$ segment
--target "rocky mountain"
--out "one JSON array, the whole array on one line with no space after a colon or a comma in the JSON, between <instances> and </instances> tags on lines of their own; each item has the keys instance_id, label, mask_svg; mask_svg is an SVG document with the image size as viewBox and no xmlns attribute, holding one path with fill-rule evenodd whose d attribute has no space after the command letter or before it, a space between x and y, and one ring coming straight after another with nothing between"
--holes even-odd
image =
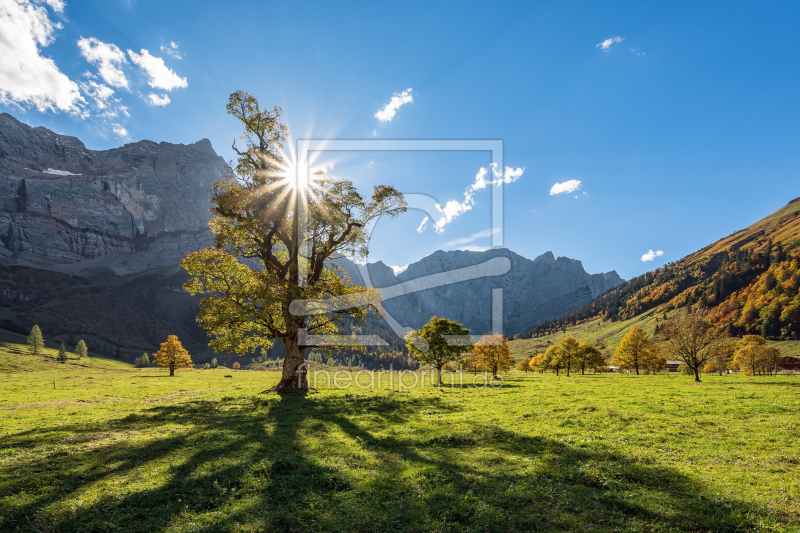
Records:
<instances>
[{"instance_id":1,"label":"rocky mountain","mask_svg":"<svg viewBox=\"0 0 800 533\"><path fill-rule=\"evenodd\" d=\"M88 150L78 138L57 134L43 127L32 128L4 112L0 117L0 263L34 266L80 274L106 268L120 274L142 271L159 266L175 265L186 252L198 249L212 242L207 227L210 185L225 176L227 167L223 159L216 154L207 138L189 146L141 141L106 151Z\"/></svg>"},{"instance_id":2,"label":"rocky mountain","mask_svg":"<svg viewBox=\"0 0 800 533\"><path fill-rule=\"evenodd\" d=\"M224 177L229 169L207 139L188 145L141 141L106 151L88 150L78 138L60 135L42 127L33 128L6 114L0 114L0 327L22 330L37 322L48 335L90 335L96 343L152 350L169 334L177 334L192 351L206 346L205 333L194 324L198 301L180 289L187 278L178 261L187 253L212 243L208 229L210 184ZM434 314L461 321L477 334L491 330L492 290L502 288L503 332L510 336L557 316L623 282L616 273L588 275L579 261L547 253L531 261L503 248L482 252L437 252L413 264L398 275L381 262L367 265L371 285L386 288L444 276L446 283L386 299L386 306L392 318L405 327L419 327ZM504 262L503 274L456 280L452 271L468 270L492 260ZM355 263L341 259L355 282L365 283ZM385 322L372 326L389 335ZM397 338L392 346L403 346Z\"/></svg>"},{"instance_id":3,"label":"rocky mountain","mask_svg":"<svg viewBox=\"0 0 800 533\"><path fill-rule=\"evenodd\" d=\"M552 319L624 282L615 271L603 274L588 274L578 260L555 256L548 252L532 260L523 257L507 249L493 249L483 252L461 251L438 251L412 264L398 275L381 261L367 265L369 280L373 286L382 289L439 274L471 268L496 258L506 258L511 265L504 275L484 276L411 293L383 300L388 314L402 326L420 328L432 315L443 316L459 321L476 334L492 331L492 289L502 289L503 333L509 336L522 332L543 321ZM356 264L345 260L342 264L356 283L366 284Z\"/></svg>"}]
</instances>

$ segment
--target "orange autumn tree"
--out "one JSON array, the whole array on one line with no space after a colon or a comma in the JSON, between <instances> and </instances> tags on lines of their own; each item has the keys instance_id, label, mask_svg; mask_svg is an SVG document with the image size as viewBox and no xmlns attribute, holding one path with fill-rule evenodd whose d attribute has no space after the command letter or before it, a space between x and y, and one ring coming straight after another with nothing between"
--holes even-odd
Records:
<instances>
[{"instance_id":1,"label":"orange autumn tree","mask_svg":"<svg viewBox=\"0 0 800 533\"><path fill-rule=\"evenodd\" d=\"M176 369L192 368L192 362L189 353L184 348L176 335L169 335L166 343L162 343L158 352L154 354L154 358L153 363L164 369L169 369L171 377L173 376Z\"/></svg>"}]
</instances>

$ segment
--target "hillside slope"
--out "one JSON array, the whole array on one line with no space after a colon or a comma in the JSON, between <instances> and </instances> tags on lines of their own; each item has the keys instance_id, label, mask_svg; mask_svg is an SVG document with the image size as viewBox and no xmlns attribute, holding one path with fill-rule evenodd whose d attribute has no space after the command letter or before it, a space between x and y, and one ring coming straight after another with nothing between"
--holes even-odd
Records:
<instances>
[{"instance_id":1,"label":"hillside slope","mask_svg":"<svg viewBox=\"0 0 800 533\"><path fill-rule=\"evenodd\" d=\"M795 199L782 209L747 228L718 241L680 260L626 282L554 320L545 322L523 334L523 338L539 337L598 318L614 322L628 320L650 310L662 312L695 304L708 308L717 323L728 328L731 334L759 334L772 339L796 339L800 330L800 199Z\"/></svg>"}]
</instances>

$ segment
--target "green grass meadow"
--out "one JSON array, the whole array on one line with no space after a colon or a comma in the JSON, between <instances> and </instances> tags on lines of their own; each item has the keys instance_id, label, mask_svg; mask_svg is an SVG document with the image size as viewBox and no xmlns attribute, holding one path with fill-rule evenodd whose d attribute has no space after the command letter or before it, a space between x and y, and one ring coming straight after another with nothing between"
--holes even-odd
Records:
<instances>
[{"instance_id":1,"label":"green grass meadow","mask_svg":"<svg viewBox=\"0 0 800 533\"><path fill-rule=\"evenodd\" d=\"M6 344L0 351L0 531L85 532L116 531L298 531L498 532L519 531L800 531L800 375L763 378L706 376L700 385L680 375L632 376L613 374L563 376L511 373L499 389L471 385L472 375L464 375L464 387L412 386L414 377L407 374L401 393L396 376L363 373L357 376L362 386L338 390L318 380L316 390L308 395L283 397L260 393L278 381L277 373L222 369L179 372L174 378L157 369L136 369L116 361L91 358L62 365ZM348 376L342 371L336 380L343 384Z\"/></svg>"}]
</instances>

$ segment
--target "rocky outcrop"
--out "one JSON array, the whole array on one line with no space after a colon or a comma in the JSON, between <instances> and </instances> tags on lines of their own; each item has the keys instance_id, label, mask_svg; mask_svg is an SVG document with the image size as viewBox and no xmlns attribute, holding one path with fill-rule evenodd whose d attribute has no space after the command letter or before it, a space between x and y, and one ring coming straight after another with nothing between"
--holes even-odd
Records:
<instances>
[{"instance_id":1,"label":"rocky outcrop","mask_svg":"<svg viewBox=\"0 0 800 533\"><path fill-rule=\"evenodd\" d=\"M207 138L189 146L142 141L103 151L88 150L78 138L59 135L43 127L32 128L7 114L0 114L0 263L42 267L80 274L100 268L123 274L176 264L185 253L211 244L208 228L210 184L226 176L227 167L223 159L216 154Z\"/></svg>"},{"instance_id":2,"label":"rocky outcrop","mask_svg":"<svg viewBox=\"0 0 800 533\"><path fill-rule=\"evenodd\" d=\"M389 314L404 327L420 328L432 315L442 316L459 321L478 335L491 331L492 289L503 288L503 333L509 336L528 330L543 321L554 318L624 282L615 272L590 275L584 269L580 261L563 257L556 258L550 251L532 261L506 249L494 249L483 252L459 251L438 251L408 266L406 270L396 276L391 268L380 262L368 264L369 279L374 287L383 288L432 275L481 264L491 259L501 257L509 260L511 267L506 274L469 280L412 293L385 300L384 304ZM354 262L338 259L356 283L363 284L364 280Z\"/></svg>"}]
</instances>

